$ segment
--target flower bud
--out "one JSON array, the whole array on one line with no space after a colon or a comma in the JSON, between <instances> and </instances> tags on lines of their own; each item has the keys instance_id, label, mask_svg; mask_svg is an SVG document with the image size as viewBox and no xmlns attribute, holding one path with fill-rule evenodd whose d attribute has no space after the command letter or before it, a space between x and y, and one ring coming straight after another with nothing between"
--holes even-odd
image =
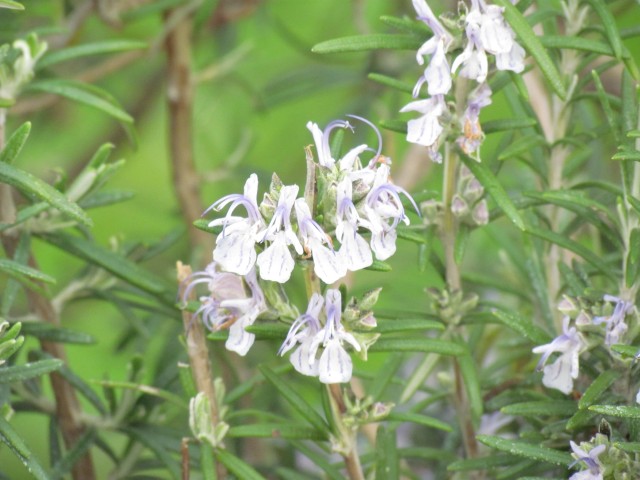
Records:
<instances>
[{"instance_id":1,"label":"flower bud","mask_svg":"<svg viewBox=\"0 0 640 480\"><path fill-rule=\"evenodd\" d=\"M467 203L464 199L457 194L455 194L452 200L451 208L451 212L457 217L461 217L467 214L469 210Z\"/></svg>"},{"instance_id":2,"label":"flower bud","mask_svg":"<svg viewBox=\"0 0 640 480\"><path fill-rule=\"evenodd\" d=\"M475 206L472 215L474 222L478 225L486 225L489 220L489 213L486 200L483 199Z\"/></svg>"}]
</instances>

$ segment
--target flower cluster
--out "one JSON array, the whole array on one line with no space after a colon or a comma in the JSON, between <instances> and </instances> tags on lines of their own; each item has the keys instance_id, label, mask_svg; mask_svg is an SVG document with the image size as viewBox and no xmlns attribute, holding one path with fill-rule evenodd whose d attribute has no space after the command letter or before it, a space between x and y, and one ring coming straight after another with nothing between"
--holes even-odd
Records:
<instances>
[{"instance_id":1,"label":"flower cluster","mask_svg":"<svg viewBox=\"0 0 640 480\"><path fill-rule=\"evenodd\" d=\"M460 20L460 35L453 35L443 25L424 0L412 0L419 19L429 27L434 35L417 50L417 63L425 65L425 55L430 57L423 74L419 79L413 91L414 99L419 96L422 87L426 82L429 98L414 101L402 108L400 112L415 111L421 116L408 122L407 141L428 147L432 160L442 161L438 151L445 127L449 122L446 117L451 115L445 97L453 87L453 74L475 81L480 85L468 95L468 103L460 129L462 133L457 142L465 153L471 154L479 148L483 135L478 120L480 109L491 103L491 91L486 81L489 70L488 54L494 55L496 69L520 72L524 69L524 50L515 40L515 34L503 17L503 8L488 4L483 0L471 0L471 8L462 13ZM458 48L457 37L465 37L466 43L451 65L446 55Z\"/></svg>"},{"instance_id":2,"label":"flower cluster","mask_svg":"<svg viewBox=\"0 0 640 480\"><path fill-rule=\"evenodd\" d=\"M313 258L315 274L324 282L330 284L345 276L348 271L355 271L371 266L374 254L379 261L389 258L396 250L396 227L400 222L409 223L400 196L404 195L413 203L408 193L391 182L389 164L380 161L380 148L371 161L363 166L358 156L370 148L366 145L355 147L337 161L332 156L329 146L330 132L337 127L352 128L348 122L337 121L329 124L324 132L312 121L307 125L314 138L319 162L319 175L324 185L319 204L323 204L322 225L312 216L312 207L305 198L298 198L299 189L298 185L280 185L275 182L261 205L257 204L258 178L253 173L246 182L243 194L227 195L210 206L208 210L220 211L228 206L226 217L211 221L209 227L222 227L212 256L223 270L244 276L256 266L261 279L283 283L289 280L295 265L293 250L299 258ZM233 215L238 207L244 207L247 215L243 217ZM371 233L370 241L366 241L359 229L367 230ZM264 247L260 253L255 252L260 245Z\"/></svg>"},{"instance_id":3,"label":"flower cluster","mask_svg":"<svg viewBox=\"0 0 640 480\"><path fill-rule=\"evenodd\" d=\"M604 295L602 304L591 305L586 300L576 299L564 298L558 308L565 316L563 320L563 333L548 344L533 348L533 352L543 354L538 364L538 371L544 366L543 384L567 394L573 390L573 382L579 375L579 357L581 353L596 345L603 345L609 348L613 345L623 343L625 334L629 328L626 322L627 318L633 315L637 316L636 308L632 303L610 295ZM553 364L545 366L546 362L553 353L561 353ZM598 337L594 342L586 342L583 334L587 334L591 337ZM569 327L572 317L575 317L574 326ZM605 324L604 333L600 326Z\"/></svg>"},{"instance_id":4,"label":"flower cluster","mask_svg":"<svg viewBox=\"0 0 640 480\"><path fill-rule=\"evenodd\" d=\"M290 358L296 370L305 375L316 376L324 383L347 382L352 376L352 363L345 344L366 358L366 350L377 338L378 334L365 332L377 323L370 310L380 290L368 293L359 305L354 299L343 312L340 290L328 288L324 297L318 293L312 294L306 313L299 316L297 310L289 306L280 284L289 281L296 264L312 260L315 275L326 284L334 283L348 273L371 266L374 257L383 261L396 253L397 225L409 222L401 198L402 194L417 209L414 201L406 191L390 182L390 160L381 156L381 134L366 119L354 116L375 129L379 143L377 151L363 144L350 150L340 158L335 158L330 147L330 135L337 128L354 129L347 121L333 121L323 130L312 121L307 124L315 142L318 164L312 166L317 184L306 187L317 194L300 198L298 185L284 185L274 173L270 189L258 205L258 178L256 174L249 175L242 194L230 194L213 203L205 212L227 210L225 215L210 222L209 227L220 229L213 252L213 262L203 271L192 274L183 293L184 303L198 285L206 284L208 293L199 298L200 304L193 317L201 316L206 327L213 331L229 328L226 348L244 356L255 341L255 335L246 330L262 314L271 311L281 318L296 318L280 350L281 355L296 347ZM365 333L350 333L342 320L364 329ZM360 157L372 151L371 159L363 162Z\"/></svg>"}]
</instances>

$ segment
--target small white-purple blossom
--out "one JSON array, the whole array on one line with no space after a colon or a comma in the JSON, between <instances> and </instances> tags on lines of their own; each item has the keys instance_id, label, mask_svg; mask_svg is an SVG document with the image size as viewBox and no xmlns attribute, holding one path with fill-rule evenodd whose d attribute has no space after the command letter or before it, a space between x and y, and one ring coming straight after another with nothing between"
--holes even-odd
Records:
<instances>
[{"instance_id":1,"label":"small white-purple blossom","mask_svg":"<svg viewBox=\"0 0 640 480\"><path fill-rule=\"evenodd\" d=\"M339 290L333 289L327 289L324 301L320 294L314 293L310 300L306 313L297 318L292 325L286 338L280 349L279 354L283 355L297 345L299 345L290 358L291 363L298 372L308 376L318 376L320 382L328 384L349 382L352 375L352 359L343 346L344 341L349 344L358 352L361 348L353 335L345 330L341 322L341 295ZM319 317L324 303L325 310L325 323L322 327ZM318 358L318 351L321 346L322 350Z\"/></svg>"},{"instance_id":2,"label":"small white-purple blossom","mask_svg":"<svg viewBox=\"0 0 640 480\"><path fill-rule=\"evenodd\" d=\"M293 257L288 248L291 244L300 256L303 252L303 248L291 225L291 214L299 188L296 184L291 186L283 186L280 191L277 207L269 224L261 234L260 242L269 241L270 245L258 255L256 263L259 268L262 279L283 283L289 280L295 264Z\"/></svg>"},{"instance_id":3,"label":"small white-purple blossom","mask_svg":"<svg viewBox=\"0 0 640 480\"><path fill-rule=\"evenodd\" d=\"M255 245L258 240L258 232L266 226L258 208L257 199L258 179L256 174L252 174L247 180L244 187L244 194L233 194L225 196L211 205L204 213L212 209L218 211L229 205L227 215L223 218L214 220L209 223L209 227L222 226L223 230L216 240L216 246L213 252L213 258L224 270L241 275L246 275L253 267L256 261ZM238 206L243 206L247 213L247 218L233 216L233 213Z\"/></svg>"},{"instance_id":4,"label":"small white-purple blossom","mask_svg":"<svg viewBox=\"0 0 640 480\"><path fill-rule=\"evenodd\" d=\"M214 331L229 328L229 336L225 344L226 348L243 356L247 353L254 341L256 335L246 332L245 328L253 324L259 315L267 310L265 298L256 276L255 269L251 269L244 278L229 272L220 271L216 262L212 262L202 271L194 273L185 280L189 282L184 290L182 300L186 302L191 292L200 284L206 284L210 294L199 298L201 304L194 314L194 318L200 315L204 324L209 330ZM250 294L247 295L244 284L249 287Z\"/></svg>"},{"instance_id":5,"label":"small white-purple blossom","mask_svg":"<svg viewBox=\"0 0 640 480\"><path fill-rule=\"evenodd\" d=\"M347 266L339 254L335 251L331 245L331 239L323 230L317 222L312 218L309 206L304 198L298 198L295 203L295 208L298 225L298 230L305 250L312 256L314 263L314 271L319 278L325 283L330 284L345 276L347 272Z\"/></svg>"},{"instance_id":6,"label":"small white-purple blossom","mask_svg":"<svg viewBox=\"0 0 640 480\"><path fill-rule=\"evenodd\" d=\"M324 302L323 296L315 292L310 299L306 313L297 318L292 325L278 353L282 356L297 345L299 345L290 357L290 361L296 370L300 373L307 376L318 376L318 360L310 361L310 347L317 333L321 330L321 326L319 318Z\"/></svg>"},{"instance_id":7,"label":"small white-purple blossom","mask_svg":"<svg viewBox=\"0 0 640 480\"><path fill-rule=\"evenodd\" d=\"M366 219L361 218L356 209L352 196L352 184L349 178L345 177L337 186L336 236L341 245L339 253L348 270L355 271L368 267L374 262L368 242L357 232L360 225L367 227L368 223Z\"/></svg>"},{"instance_id":8,"label":"small white-purple blossom","mask_svg":"<svg viewBox=\"0 0 640 480\"><path fill-rule=\"evenodd\" d=\"M634 311L635 307L632 302L625 301L610 295L604 295L604 301L615 303L614 311L610 316L604 317L595 317L592 322L596 325L604 323L606 324L605 331L605 345L610 346L621 342L622 338L629 328L625 322L625 317Z\"/></svg>"},{"instance_id":9,"label":"small white-purple blossom","mask_svg":"<svg viewBox=\"0 0 640 480\"><path fill-rule=\"evenodd\" d=\"M585 346L584 342L574 326L569 328L570 317L566 316L563 320L563 333L548 344L533 348L533 353L540 353L542 356L537 366L537 370L543 369L544 374L543 379L543 383L546 387L556 389L568 395L573 389L573 381L578 377L579 371L579 356ZM561 354L551 365L545 365L550 356L556 352Z\"/></svg>"},{"instance_id":10,"label":"small white-purple blossom","mask_svg":"<svg viewBox=\"0 0 640 480\"><path fill-rule=\"evenodd\" d=\"M402 108L400 112L416 111L422 115L415 119L409 120L407 126L407 141L427 147L430 149L432 159L439 163L441 159L437 152L438 150L438 141L444 130L440 117L448 110L443 95L438 95L428 99L413 101Z\"/></svg>"},{"instance_id":11,"label":"small white-purple blossom","mask_svg":"<svg viewBox=\"0 0 640 480\"><path fill-rule=\"evenodd\" d=\"M606 449L606 445L599 445L592 448L587 452L571 440L570 445L573 451L573 456L577 460L572 463L570 467L579 463L584 464L588 469L574 473L570 478L570 480L603 480L603 466L598 458Z\"/></svg>"}]
</instances>

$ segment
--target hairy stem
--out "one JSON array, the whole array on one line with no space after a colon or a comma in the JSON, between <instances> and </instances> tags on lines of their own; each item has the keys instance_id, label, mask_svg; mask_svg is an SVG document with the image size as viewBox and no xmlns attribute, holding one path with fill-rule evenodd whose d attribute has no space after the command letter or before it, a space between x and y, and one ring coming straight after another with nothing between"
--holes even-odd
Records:
<instances>
[{"instance_id":1,"label":"hairy stem","mask_svg":"<svg viewBox=\"0 0 640 480\"><path fill-rule=\"evenodd\" d=\"M68 450L72 449L80 438L84 435L86 429L81 420L82 414L79 401L73 386L66 381L60 374L54 372L49 375L55 399L55 413L58 420L64 443ZM50 300L42 295L30 289L26 289L26 293L30 310L42 321L56 326L60 326L60 319ZM4 184L0 184L0 199L2 203L0 210L0 223L12 223L15 219L17 210L12 195L11 186ZM74 480L91 480L96 478L92 458L89 452L79 458L72 468L72 476ZM16 231L9 230L0 234L0 238L6 254L10 259L14 257L19 241ZM66 353L63 345L54 342L41 340L41 348L45 353L68 364ZM2 110L0 117L0 150L4 149L6 111ZM39 270L37 262L33 254L29 253L29 266ZM44 284L34 279L33 281L42 291L46 290Z\"/></svg>"},{"instance_id":2,"label":"hairy stem","mask_svg":"<svg viewBox=\"0 0 640 480\"><path fill-rule=\"evenodd\" d=\"M342 451L340 452L344 460L349 480L364 480L364 476L357 449L357 430L349 427L344 424L343 418L346 411L346 407L343 398L341 384L329 384L327 387L335 420L341 436L340 440Z\"/></svg>"},{"instance_id":3,"label":"hairy stem","mask_svg":"<svg viewBox=\"0 0 640 480\"><path fill-rule=\"evenodd\" d=\"M188 355L197 390L205 394L209 400L211 420L214 425L218 424L220 419L217 401L217 396L212 373L205 333L201 322L193 320L191 313L183 309L182 316L186 339L185 340ZM191 274L191 268L187 265L177 262L177 277L180 287L180 298L182 298L187 279ZM220 462L216 462L216 468L218 476L223 479L225 474L224 467Z\"/></svg>"}]
</instances>

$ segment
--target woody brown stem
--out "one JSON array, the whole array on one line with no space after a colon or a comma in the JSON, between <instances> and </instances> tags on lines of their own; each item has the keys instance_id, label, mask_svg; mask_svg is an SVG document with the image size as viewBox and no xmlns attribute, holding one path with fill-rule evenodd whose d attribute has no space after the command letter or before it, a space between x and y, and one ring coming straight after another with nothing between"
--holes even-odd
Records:
<instances>
[{"instance_id":1,"label":"woody brown stem","mask_svg":"<svg viewBox=\"0 0 640 480\"><path fill-rule=\"evenodd\" d=\"M55 399L55 411L66 448L71 450L86 431L81 420L82 414L80 406L75 390L62 376L55 372L50 374L52 388ZM49 299L33 290L25 289L30 309L41 321L57 326L61 325L59 318ZM10 185L0 184L2 205L0 209L0 223L11 223L15 220L16 210ZM92 480L96 478L91 454L87 452L79 458L72 468L72 476L74 480ZM13 258L16 252L19 240L17 232L9 230L0 234L0 239L7 256ZM66 364L68 363L65 350L61 344L42 340L41 347L44 352L53 357L61 360ZM5 114L3 110L0 125L0 150L4 148L4 122ZM30 252L28 262L30 267L38 269L37 261ZM36 280L31 280L41 292L45 290L45 285Z\"/></svg>"},{"instance_id":2,"label":"woody brown stem","mask_svg":"<svg viewBox=\"0 0 640 480\"><path fill-rule=\"evenodd\" d=\"M167 98L169 114L169 129L170 155L173 183L185 222L188 227L190 242L192 246L205 246L208 241L208 234L197 229L192 224L193 220L199 218L203 210L200 199L200 189L199 178L195 167L192 142L192 124L193 92L191 51L192 15L184 15L168 34L165 43L167 59ZM169 22L175 10L170 10L165 17L165 21Z\"/></svg>"}]
</instances>

